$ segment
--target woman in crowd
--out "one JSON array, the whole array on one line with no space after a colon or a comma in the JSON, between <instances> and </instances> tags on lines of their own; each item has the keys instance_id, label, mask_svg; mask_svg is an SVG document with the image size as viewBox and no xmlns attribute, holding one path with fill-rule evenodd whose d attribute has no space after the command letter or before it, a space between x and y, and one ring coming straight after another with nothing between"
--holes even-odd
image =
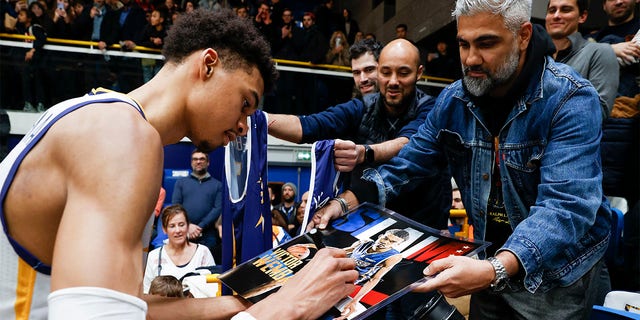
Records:
<instances>
[{"instance_id":1,"label":"woman in crowd","mask_svg":"<svg viewBox=\"0 0 640 320\"><path fill-rule=\"evenodd\" d=\"M329 43L330 47L326 55L326 62L329 64L344 66L350 66L351 62L349 48L349 44L345 35L342 31L335 31L332 35Z\"/></svg>"},{"instance_id":2,"label":"woman in crowd","mask_svg":"<svg viewBox=\"0 0 640 320\"><path fill-rule=\"evenodd\" d=\"M165 208L162 213L162 221L163 229L168 236L168 242L164 245L150 252L147 261L143 284L144 286L144 294L149 293L150 284L155 277L163 275L171 275L179 279L190 272L194 272L198 267L215 265L214 259L209 249L205 246L189 242L187 237L189 222L186 210L180 205L172 205Z\"/></svg>"}]
</instances>

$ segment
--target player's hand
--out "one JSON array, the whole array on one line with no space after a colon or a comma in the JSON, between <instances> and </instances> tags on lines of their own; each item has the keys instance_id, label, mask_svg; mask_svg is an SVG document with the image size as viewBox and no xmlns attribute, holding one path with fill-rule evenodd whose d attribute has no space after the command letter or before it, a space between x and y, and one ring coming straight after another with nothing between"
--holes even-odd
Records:
<instances>
[{"instance_id":1,"label":"player's hand","mask_svg":"<svg viewBox=\"0 0 640 320\"><path fill-rule=\"evenodd\" d=\"M337 201L329 201L326 205L315 212L310 222L307 226L306 230L307 232L314 228L325 229L330 221L339 218L342 214L342 209L340 205Z\"/></svg>"},{"instance_id":2,"label":"player's hand","mask_svg":"<svg viewBox=\"0 0 640 320\"><path fill-rule=\"evenodd\" d=\"M449 256L449 257L437 260L431 263L424 271L425 276L434 277L414 288L415 292L427 292L437 290L447 297L453 298L469 294L480 290L489 287L495 276L495 272L491 263L485 260L479 260L468 257L456 256Z\"/></svg>"},{"instance_id":3,"label":"player's hand","mask_svg":"<svg viewBox=\"0 0 640 320\"><path fill-rule=\"evenodd\" d=\"M330 308L353 291L355 287L354 283L358 277L358 272L354 270L355 266L355 260L347 258L344 250L333 248L325 248L318 251L312 260L299 272L284 284L280 290L247 310L253 315L268 316L264 314L261 308L266 307L272 309L276 309L282 318L303 319L317 319ZM282 301L293 301L295 302L282 305ZM281 308L273 308L274 305L284 306Z\"/></svg>"},{"instance_id":4,"label":"player's hand","mask_svg":"<svg viewBox=\"0 0 640 320\"><path fill-rule=\"evenodd\" d=\"M348 172L352 171L358 162L359 152L358 154L357 146L354 142L346 140L334 139L334 165L336 169L341 172Z\"/></svg>"}]
</instances>

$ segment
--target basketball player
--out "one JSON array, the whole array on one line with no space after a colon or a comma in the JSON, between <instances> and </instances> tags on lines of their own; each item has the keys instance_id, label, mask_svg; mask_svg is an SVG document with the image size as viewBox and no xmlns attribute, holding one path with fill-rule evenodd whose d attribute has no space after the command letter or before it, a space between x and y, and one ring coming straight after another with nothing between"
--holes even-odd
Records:
<instances>
[{"instance_id":1,"label":"basketball player","mask_svg":"<svg viewBox=\"0 0 640 320\"><path fill-rule=\"evenodd\" d=\"M101 319L107 317L118 319L168 318L179 319L229 318L249 305L236 297L168 300L162 297L140 297L142 288L141 235L156 201L162 175L163 146L177 142L186 136L201 150L209 151L247 133L246 118L256 110L262 93L271 89L276 72L269 54L269 47L252 25L227 12L196 11L182 17L167 35L163 52L167 63L150 82L126 95L98 90L86 96L58 104L45 112L32 129L0 165L2 209L0 213L4 234L0 238L0 319ZM353 290L353 283L357 277L353 262L343 251L325 249L317 253L318 257L275 294L235 316L246 320L260 314L260 319L318 317L330 306ZM268 308L276 301L289 300L296 296L296 305Z\"/></svg>"}]
</instances>

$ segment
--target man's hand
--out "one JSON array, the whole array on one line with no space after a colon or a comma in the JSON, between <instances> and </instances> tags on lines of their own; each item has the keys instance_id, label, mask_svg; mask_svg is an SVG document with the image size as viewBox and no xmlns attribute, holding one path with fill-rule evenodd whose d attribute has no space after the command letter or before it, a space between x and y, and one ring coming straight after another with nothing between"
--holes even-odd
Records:
<instances>
[{"instance_id":1,"label":"man's hand","mask_svg":"<svg viewBox=\"0 0 640 320\"><path fill-rule=\"evenodd\" d=\"M197 225L198 224L189 224L188 230L188 234L189 238L194 239L200 237L202 234L202 228Z\"/></svg>"},{"instance_id":2,"label":"man's hand","mask_svg":"<svg viewBox=\"0 0 640 320\"><path fill-rule=\"evenodd\" d=\"M637 62L640 57L640 47L637 43L630 41L626 41L628 42L623 42L611 45L615 53L618 58L622 59L623 65L629 65Z\"/></svg>"},{"instance_id":3,"label":"man's hand","mask_svg":"<svg viewBox=\"0 0 640 320\"><path fill-rule=\"evenodd\" d=\"M433 261L424 271L425 276L433 276L434 278L430 279L416 287L413 291L422 292L427 292L437 290L447 297L454 298L472 293L488 287L495 278L495 272L491 263L485 260L477 260L469 257L453 256Z\"/></svg>"},{"instance_id":4,"label":"man's hand","mask_svg":"<svg viewBox=\"0 0 640 320\"><path fill-rule=\"evenodd\" d=\"M335 139L334 146L334 164L337 171L344 172L348 172L352 171L357 164L359 158L358 145L351 141L345 140Z\"/></svg>"},{"instance_id":5,"label":"man's hand","mask_svg":"<svg viewBox=\"0 0 640 320\"><path fill-rule=\"evenodd\" d=\"M346 257L346 252L342 250L333 248L326 248L318 251L313 259L299 272L292 278L286 282L280 290L246 310L256 318L263 319L276 319L276 317L288 319L317 319L330 308L353 291L355 287L354 283L358 277L358 272L354 270L355 266L355 260ZM282 304L282 301L293 301L293 303ZM279 305L279 308L274 308L273 305Z\"/></svg>"},{"instance_id":6,"label":"man's hand","mask_svg":"<svg viewBox=\"0 0 640 320\"><path fill-rule=\"evenodd\" d=\"M307 226L306 230L307 232L314 228L325 229L330 221L340 217L342 214L342 209L340 205L337 201L329 201L325 206L320 209L316 211L310 222Z\"/></svg>"}]
</instances>

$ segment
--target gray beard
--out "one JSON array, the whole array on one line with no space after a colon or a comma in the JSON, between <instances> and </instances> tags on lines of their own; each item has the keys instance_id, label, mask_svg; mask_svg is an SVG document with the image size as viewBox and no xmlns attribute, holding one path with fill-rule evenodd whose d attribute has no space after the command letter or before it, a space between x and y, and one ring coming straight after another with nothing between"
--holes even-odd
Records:
<instances>
[{"instance_id":1,"label":"gray beard","mask_svg":"<svg viewBox=\"0 0 640 320\"><path fill-rule=\"evenodd\" d=\"M508 81L514 74L518 66L520 56L518 53L518 47L514 45L513 49L509 56L502 65L498 67L495 74L492 74L486 70L484 70L487 75L487 78L479 78L471 77L466 75L470 68L463 66L464 76L463 81L470 94L477 97L483 96L498 86Z\"/></svg>"}]
</instances>

